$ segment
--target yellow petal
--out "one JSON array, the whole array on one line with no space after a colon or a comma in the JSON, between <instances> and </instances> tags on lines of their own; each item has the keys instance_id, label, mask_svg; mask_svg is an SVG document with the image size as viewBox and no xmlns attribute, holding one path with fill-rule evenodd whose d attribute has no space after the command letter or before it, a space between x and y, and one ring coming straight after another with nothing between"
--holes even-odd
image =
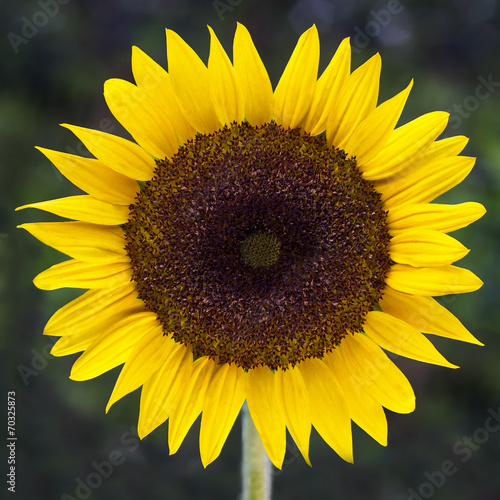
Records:
<instances>
[{"instance_id":1,"label":"yellow petal","mask_svg":"<svg viewBox=\"0 0 500 500\"><path fill-rule=\"evenodd\" d=\"M392 98L384 102L374 109L355 129L345 144L345 150L348 155L356 157L357 164L361 171L369 178L370 169L366 169L365 166L372 158L384 148L398 121L404 107L413 84L413 79L407 87L407 88Z\"/></svg>"},{"instance_id":2,"label":"yellow petal","mask_svg":"<svg viewBox=\"0 0 500 500\"><path fill-rule=\"evenodd\" d=\"M245 110L243 94L241 89L233 67L227 55L211 27L208 27L211 39L208 66L209 83L212 99L217 116L220 122L228 124L234 121L239 122L243 121Z\"/></svg>"},{"instance_id":3,"label":"yellow petal","mask_svg":"<svg viewBox=\"0 0 500 500\"><path fill-rule=\"evenodd\" d=\"M87 195L80 195L24 205L15 209L35 208L46 211L62 217L83 221L96 224L111 225L117 225L127 223L129 215L129 210L128 206L122 205L114 205Z\"/></svg>"},{"instance_id":4,"label":"yellow petal","mask_svg":"<svg viewBox=\"0 0 500 500\"><path fill-rule=\"evenodd\" d=\"M72 257L85 262L108 262L120 260L126 255L124 234L122 228L87 223L77 222L31 223L17 226L26 230L35 237L44 243Z\"/></svg>"},{"instance_id":5,"label":"yellow petal","mask_svg":"<svg viewBox=\"0 0 500 500\"><path fill-rule=\"evenodd\" d=\"M389 314L378 311L372 311L367 314L364 329L367 335L382 348L396 354L427 363L435 364L452 368L457 368L457 366L450 363L442 356L427 338L416 329L405 322Z\"/></svg>"},{"instance_id":6,"label":"yellow petal","mask_svg":"<svg viewBox=\"0 0 500 500\"><path fill-rule=\"evenodd\" d=\"M128 206L134 201L136 195L140 190L139 186L136 181L109 168L101 161L94 159L81 157L38 147L36 148L43 153L65 177L78 187L95 198L110 203Z\"/></svg>"},{"instance_id":7,"label":"yellow petal","mask_svg":"<svg viewBox=\"0 0 500 500\"><path fill-rule=\"evenodd\" d=\"M294 128L302 126L309 112L314 95L317 77L319 61L319 40L317 28L313 26L302 34L279 81L274 93L274 117L277 123L286 128Z\"/></svg>"},{"instance_id":8,"label":"yellow petal","mask_svg":"<svg viewBox=\"0 0 500 500\"><path fill-rule=\"evenodd\" d=\"M169 453L172 454L176 453L187 433L199 415L202 411L208 387L210 383L213 370L216 365L211 359L205 356L196 360L192 366L192 372L188 382L182 388L182 393L176 405L171 409L169 418L168 433Z\"/></svg>"},{"instance_id":9,"label":"yellow petal","mask_svg":"<svg viewBox=\"0 0 500 500\"><path fill-rule=\"evenodd\" d=\"M336 148L343 149L358 124L370 114L375 108L378 100L379 82L381 67L381 59L378 53L354 71L346 80L342 90L338 98L338 105L331 110L327 123L326 135L328 144Z\"/></svg>"},{"instance_id":10,"label":"yellow petal","mask_svg":"<svg viewBox=\"0 0 500 500\"><path fill-rule=\"evenodd\" d=\"M327 67L318 80L316 85L313 99L309 113L304 125L304 130L312 135L318 135L325 131L329 114L338 105L339 99L339 95L350 72L351 57L350 42L349 38L345 38L339 46Z\"/></svg>"},{"instance_id":11,"label":"yellow petal","mask_svg":"<svg viewBox=\"0 0 500 500\"><path fill-rule=\"evenodd\" d=\"M387 420L382 406L372 398L354 378L352 374L348 369L342 356L340 348L336 347L332 352L328 353L324 356L323 360L332 371L341 383L351 419L374 439L383 446L387 446L387 437L388 431Z\"/></svg>"},{"instance_id":12,"label":"yellow petal","mask_svg":"<svg viewBox=\"0 0 500 500\"><path fill-rule=\"evenodd\" d=\"M449 113L438 111L423 115L395 129L389 136L385 145L374 157L369 159L362 167L365 179L372 180L382 179L398 173L405 169L409 169L425 158L433 142L444 130L448 121Z\"/></svg>"},{"instance_id":13,"label":"yellow petal","mask_svg":"<svg viewBox=\"0 0 500 500\"><path fill-rule=\"evenodd\" d=\"M275 392L277 400L280 404L287 428L302 454L307 464L311 465L309 458L309 444L311 429L311 412L309 398L306 386L302 375L297 367L291 368L290 366L287 370L277 369L275 373Z\"/></svg>"},{"instance_id":14,"label":"yellow petal","mask_svg":"<svg viewBox=\"0 0 500 500\"><path fill-rule=\"evenodd\" d=\"M112 169L133 179L142 181L146 181L151 179L156 166L153 158L138 145L120 137L94 130L67 124L62 124L62 126L72 131L83 143L92 154Z\"/></svg>"},{"instance_id":15,"label":"yellow petal","mask_svg":"<svg viewBox=\"0 0 500 500\"><path fill-rule=\"evenodd\" d=\"M483 282L469 270L450 265L436 268L416 268L402 264L394 264L386 277L386 283L394 289L406 293L427 296L438 296L461 293L466 293L474 291L478 289L482 286Z\"/></svg>"},{"instance_id":16,"label":"yellow petal","mask_svg":"<svg viewBox=\"0 0 500 500\"><path fill-rule=\"evenodd\" d=\"M389 247L390 256L393 261L402 264L407 264L416 267L436 267L451 264L464 257L470 251L454 238L438 231L423 229L415 229L404 231L392 237Z\"/></svg>"},{"instance_id":17,"label":"yellow petal","mask_svg":"<svg viewBox=\"0 0 500 500\"><path fill-rule=\"evenodd\" d=\"M473 202L468 202L456 205L451 205L428 203L407 204L402 206L396 206L388 211L387 220L391 234L396 234L400 231L404 231L412 229L429 229L439 231L446 233L465 227L477 220L485 214L486 210L481 204Z\"/></svg>"},{"instance_id":18,"label":"yellow petal","mask_svg":"<svg viewBox=\"0 0 500 500\"><path fill-rule=\"evenodd\" d=\"M411 164L416 168L418 168L419 164L424 164L431 161L452 156L456 156L460 154L468 143L469 139L464 136L455 136L433 142L430 146L419 159ZM438 113L445 113L443 112L435 112Z\"/></svg>"},{"instance_id":19,"label":"yellow petal","mask_svg":"<svg viewBox=\"0 0 500 500\"><path fill-rule=\"evenodd\" d=\"M166 30L167 38L167 56L169 73L174 91L183 113L195 130L201 133L210 133L220 128L221 123L216 114L211 97L208 72L207 68L194 51L181 37L171 30Z\"/></svg>"},{"instance_id":20,"label":"yellow petal","mask_svg":"<svg viewBox=\"0 0 500 500\"><path fill-rule=\"evenodd\" d=\"M175 343L168 357L161 368L145 382L142 389L138 427L138 435L142 439L164 422L175 409L183 394L189 380L193 364L192 357L192 351L179 343Z\"/></svg>"},{"instance_id":21,"label":"yellow petal","mask_svg":"<svg viewBox=\"0 0 500 500\"><path fill-rule=\"evenodd\" d=\"M33 282L39 288L45 290L52 290L65 287L76 288L87 288L91 289L102 288L118 288L123 286L130 282L131 278L131 271L129 258L122 261L105 263L93 263L83 262L76 260L69 260L53 266L36 276Z\"/></svg>"},{"instance_id":22,"label":"yellow petal","mask_svg":"<svg viewBox=\"0 0 500 500\"><path fill-rule=\"evenodd\" d=\"M394 180L383 186L379 185L378 190L382 192L382 198L387 208L391 208L400 205L408 203L416 203L429 202L446 192L461 182L469 173L472 169L476 158L464 157L451 157L449 158L435 160L414 169L405 176Z\"/></svg>"},{"instance_id":23,"label":"yellow petal","mask_svg":"<svg viewBox=\"0 0 500 500\"><path fill-rule=\"evenodd\" d=\"M64 356L77 353L85 350L93 344L100 334L100 330L92 330L74 334L62 337L55 343L50 352L51 356Z\"/></svg>"},{"instance_id":24,"label":"yellow petal","mask_svg":"<svg viewBox=\"0 0 500 500\"><path fill-rule=\"evenodd\" d=\"M135 81L140 89L148 94L155 103L161 115L166 117L169 124L175 124L173 131L177 140L177 144L182 144L195 135L195 131L184 115L176 99L171 80L167 72L158 64L140 49L134 45L132 48L132 69Z\"/></svg>"},{"instance_id":25,"label":"yellow petal","mask_svg":"<svg viewBox=\"0 0 500 500\"><path fill-rule=\"evenodd\" d=\"M157 371L162 367L172 350L175 343L171 338L164 335L161 328L156 328L145 335L136 343L121 371L107 405L106 414L114 403L126 395L132 392L142 385Z\"/></svg>"},{"instance_id":26,"label":"yellow petal","mask_svg":"<svg viewBox=\"0 0 500 500\"><path fill-rule=\"evenodd\" d=\"M260 436L264 447L272 463L279 469L281 469L285 454L286 448L286 428L284 418L281 412L281 408L276 399L274 387L274 374L268 367L258 367L248 371L247 376L247 387L246 392L247 402L251 417Z\"/></svg>"},{"instance_id":27,"label":"yellow petal","mask_svg":"<svg viewBox=\"0 0 500 500\"><path fill-rule=\"evenodd\" d=\"M321 436L339 455L343 460L353 463L353 454L351 421L341 385L333 372L319 359L310 358L299 364L299 368L305 382L309 396L312 424Z\"/></svg>"},{"instance_id":28,"label":"yellow petal","mask_svg":"<svg viewBox=\"0 0 500 500\"><path fill-rule=\"evenodd\" d=\"M205 467L216 459L219 455L245 399L245 373L240 366L225 364L219 366L213 373L203 406L203 413L201 418L200 439L200 447L201 461Z\"/></svg>"},{"instance_id":29,"label":"yellow petal","mask_svg":"<svg viewBox=\"0 0 500 500\"><path fill-rule=\"evenodd\" d=\"M119 79L108 79L104 85L104 96L108 107L115 117L132 136L139 145L153 157L161 159L172 156L178 150L178 145L172 125L167 117L162 112L157 103L145 92L140 88L127 81Z\"/></svg>"},{"instance_id":30,"label":"yellow petal","mask_svg":"<svg viewBox=\"0 0 500 500\"><path fill-rule=\"evenodd\" d=\"M94 322L80 323L75 323L75 331L78 333L65 335L55 344L51 350L52 356L64 356L85 350L89 348L100 337L108 332L113 330L118 322L122 321L124 317L135 317L136 314L144 312L144 307L140 308L126 308L119 312L105 313L99 314Z\"/></svg>"},{"instance_id":31,"label":"yellow petal","mask_svg":"<svg viewBox=\"0 0 500 500\"><path fill-rule=\"evenodd\" d=\"M153 330L155 330L161 335L162 328L157 319L155 314L150 312L142 312L134 315L130 315L117 322L112 329L103 333L77 360L73 365L70 376L71 379L80 381L94 378L125 362L134 346L144 335Z\"/></svg>"},{"instance_id":32,"label":"yellow petal","mask_svg":"<svg viewBox=\"0 0 500 500\"><path fill-rule=\"evenodd\" d=\"M400 413L408 413L413 411L415 407L415 397L412 387L404 375L393 363L376 343L365 335L360 333L346 336L342 341L339 348L348 370L356 380L356 385L361 387L380 404L392 411Z\"/></svg>"},{"instance_id":33,"label":"yellow petal","mask_svg":"<svg viewBox=\"0 0 500 500\"><path fill-rule=\"evenodd\" d=\"M62 336L67 336L75 334L82 331L95 330L92 325L98 323L119 313L127 314L131 309L139 313L138 309L143 306L143 302L137 297L137 293L133 284L126 284L125 286L114 289L102 289L90 290L86 292L61 308L50 318L45 327L44 331L44 335Z\"/></svg>"},{"instance_id":34,"label":"yellow petal","mask_svg":"<svg viewBox=\"0 0 500 500\"><path fill-rule=\"evenodd\" d=\"M273 96L272 86L266 69L256 49L249 32L242 24L238 23L234 39L233 54L233 61L236 78L242 91L244 97L245 109L244 114L247 121L253 126L261 125L270 121L272 116Z\"/></svg>"},{"instance_id":35,"label":"yellow petal","mask_svg":"<svg viewBox=\"0 0 500 500\"><path fill-rule=\"evenodd\" d=\"M378 302L383 311L402 320L422 332L480 345L482 345L462 324L453 314L431 297L412 295L407 294L394 290L390 287L386 287L382 299Z\"/></svg>"},{"instance_id":36,"label":"yellow petal","mask_svg":"<svg viewBox=\"0 0 500 500\"><path fill-rule=\"evenodd\" d=\"M235 365L223 364L214 371L207 392L203 408L200 432L200 451L202 463L205 467L218 457L230 431L237 417L245 399L245 375L243 369Z\"/></svg>"}]
</instances>

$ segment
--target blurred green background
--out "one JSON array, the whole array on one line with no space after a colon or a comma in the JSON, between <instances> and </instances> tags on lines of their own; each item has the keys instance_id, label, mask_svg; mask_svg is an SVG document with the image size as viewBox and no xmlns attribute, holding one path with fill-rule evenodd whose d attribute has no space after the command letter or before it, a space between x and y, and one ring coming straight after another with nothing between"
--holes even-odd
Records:
<instances>
[{"instance_id":1,"label":"blurred green background","mask_svg":"<svg viewBox=\"0 0 500 500\"><path fill-rule=\"evenodd\" d=\"M500 103L500 6L497 0L414 1L408 0L361 1L309 0L274 2L259 0L182 1L94 0L2 0L0 7L0 126L1 170L0 224L1 416L7 418L7 391L16 391L16 498L36 500L91 498L95 500L168 499L240 499L240 426L237 422L219 459L205 470L199 461L197 423L176 455L168 456L166 424L139 444L135 434L139 400L138 391L116 404L106 417L103 412L119 370L85 383L67 379L76 356L55 359L48 354L53 341L41 334L48 317L79 293L73 290L41 292L32 285L33 276L65 257L14 227L22 222L51 220L49 215L30 210L14 213L15 206L79 193L33 146L85 154L77 139L57 124L66 122L120 134L124 133L105 106L101 88L105 79L117 77L133 80L130 68L131 45L136 45L165 65L165 26L175 30L207 61L209 41L206 25L211 24L229 53L237 20L249 27L275 86L300 33L316 22L322 46L322 70L343 37L352 36L355 67L380 50L383 61L381 100L396 94L415 76L415 82L402 122L433 110L449 110L452 115L445 136L462 134L471 138L465 154L477 156L476 168L466 181L443 198L448 202L481 201L489 211L481 221L455 234L472 252L459 265L473 269L485 282L483 289L473 294L442 298L444 302L486 346L480 347L437 338L434 344L461 370L452 370L403 359L396 360L415 388L418 408L410 415L387 414L389 422L389 446L384 449L354 425L355 465L345 463L313 432L311 446L312 469L306 465L291 441L282 471L274 471L274 500L315 498L372 500L469 499L493 500L500 498L500 435L492 416L500 413L499 267ZM0 459L3 481L1 497L9 495L5 478L8 450L4 442ZM111 456L120 458L111 472L102 466Z\"/></svg>"}]
</instances>

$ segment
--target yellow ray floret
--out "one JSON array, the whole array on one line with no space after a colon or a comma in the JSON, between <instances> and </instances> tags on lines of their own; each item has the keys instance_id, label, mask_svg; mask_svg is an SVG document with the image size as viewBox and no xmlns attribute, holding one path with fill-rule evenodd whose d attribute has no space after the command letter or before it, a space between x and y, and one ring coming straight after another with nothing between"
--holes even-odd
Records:
<instances>
[{"instance_id":1,"label":"yellow ray floret","mask_svg":"<svg viewBox=\"0 0 500 500\"><path fill-rule=\"evenodd\" d=\"M195 135L196 131L189 123L181 109L176 99L170 76L165 70L140 49L134 46L132 49L132 72L138 88L147 94L155 104L161 115L171 127L176 138L176 145L182 144L187 140Z\"/></svg>"},{"instance_id":2,"label":"yellow ray floret","mask_svg":"<svg viewBox=\"0 0 500 500\"><path fill-rule=\"evenodd\" d=\"M316 83L319 61L319 39L317 30L314 25L301 36L274 92L274 117L277 123L289 128L296 128L302 125L308 114L313 99Z\"/></svg>"},{"instance_id":3,"label":"yellow ray floret","mask_svg":"<svg viewBox=\"0 0 500 500\"><path fill-rule=\"evenodd\" d=\"M479 345L484 345L472 335L453 314L431 297L412 295L396 291L390 287L386 287L380 305L383 311L390 314L395 317L401 319L418 330L423 332Z\"/></svg>"},{"instance_id":4,"label":"yellow ray floret","mask_svg":"<svg viewBox=\"0 0 500 500\"><path fill-rule=\"evenodd\" d=\"M411 168L423 161L430 146L443 131L448 123L449 114L444 112L432 112L419 117L393 130L383 147L377 154L370 158L360 166L366 178L370 180L385 179L403 172L406 168Z\"/></svg>"},{"instance_id":5,"label":"yellow ray floret","mask_svg":"<svg viewBox=\"0 0 500 500\"><path fill-rule=\"evenodd\" d=\"M398 121L410 92L413 85L413 81L411 81L407 88L395 96L376 107L356 128L350 136L345 145L345 149L352 155L356 157L357 163L360 169L368 176L371 171L365 170L364 165L372 159L377 153L383 149L392 133Z\"/></svg>"},{"instance_id":6,"label":"yellow ray floret","mask_svg":"<svg viewBox=\"0 0 500 500\"><path fill-rule=\"evenodd\" d=\"M300 364L300 370L308 391L312 424L325 441L334 449L341 458L348 462L353 462L353 452L351 426L351 421L341 382L322 360L316 359L308 359ZM336 423L332 427L332 422Z\"/></svg>"},{"instance_id":7,"label":"yellow ray floret","mask_svg":"<svg viewBox=\"0 0 500 500\"><path fill-rule=\"evenodd\" d=\"M176 408L182 396L190 377L192 369L192 351L181 344L176 343L171 350L169 355L164 364L156 373L145 382L142 389L138 427L138 435L142 439L165 421Z\"/></svg>"},{"instance_id":8,"label":"yellow ray floret","mask_svg":"<svg viewBox=\"0 0 500 500\"><path fill-rule=\"evenodd\" d=\"M356 126L370 114L375 108L377 103L379 90L379 79L381 68L381 59L378 53L353 72L346 80L345 84L340 92L338 104L331 111L327 123L326 133L328 144L335 145L336 148L344 149L350 136L354 133Z\"/></svg>"},{"instance_id":9,"label":"yellow ray floret","mask_svg":"<svg viewBox=\"0 0 500 500\"><path fill-rule=\"evenodd\" d=\"M323 360L336 376L338 380L342 382L343 392L351 419L377 441L381 446L386 446L388 431L387 420L382 405L367 393L365 384L359 384L356 377L347 367L340 349L336 349L326 355Z\"/></svg>"},{"instance_id":10,"label":"yellow ray floret","mask_svg":"<svg viewBox=\"0 0 500 500\"><path fill-rule=\"evenodd\" d=\"M129 283L122 287L111 289L106 288L90 290L80 296L64 306L54 313L47 323L44 330L44 335L63 336L72 335L80 331L90 329L95 329L94 325L101 322L122 312L124 316L130 311L137 311L144 308L144 304L138 298L133 284Z\"/></svg>"},{"instance_id":11,"label":"yellow ray floret","mask_svg":"<svg viewBox=\"0 0 500 500\"><path fill-rule=\"evenodd\" d=\"M167 49L168 69L174 91L184 115L196 131L203 133L209 133L218 129L221 123L216 114L212 100L209 80L208 69L196 54L182 38L171 30L167 30Z\"/></svg>"},{"instance_id":12,"label":"yellow ray floret","mask_svg":"<svg viewBox=\"0 0 500 500\"><path fill-rule=\"evenodd\" d=\"M410 265L414 267L437 267L451 264L464 257L470 251L454 238L439 231L424 229L414 229L405 231L397 235L393 236L389 248L392 260L397 263Z\"/></svg>"},{"instance_id":13,"label":"yellow ray floret","mask_svg":"<svg viewBox=\"0 0 500 500\"><path fill-rule=\"evenodd\" d=\"M111 329L103 333L78 359L73 366L70 377L74 380L87 380L95 377L123 363L127 360L130 353L138 341L144 336L150 332L156 330L157 335L161 336L161 331L154 315L149 312L141 312L122 319L115 324Z\"/></svg>"},{"instance_id":14,"label":"yellow ray floret","mask_svg":"<svg viewBox=\"0 0 500 500\"><path fill-rule=\"evenodd\" d=\"M236 77L236 73L228 57L212 29L209 28L211 37L210 54L208 64L208 79L215 111L221 123L229 123L233 121L241 122L245 116L245 104L242 90L240 86L240 82Z\"/></svg>"},{"instance_id":15,"label":"yellow ray floret","mask_svg":"<svg viewBox=\"0 0 500 500\"><path fill-rule=\"evenodd\" d=\"M398 206L388 211L388 222L391 234L396 235L403 231L414 229L441 231L445 233L451 232L467 226L477 220L484 215L486 211L483 205L473 202L468 202L456 205L447 205L431 203L417 203Z\"/></svg>"},{"instance_id":16,"label":"yellow ray floret","mask_svg":"<svg viewBox=\"0 0 500 500\"><path fill-rule=\"evenodd\" d=\"M95 157L103 162L110 168L128 177L141 181L149 180L152 176L155 167L155 163L152 157L138 145L122 138L103 132L67 124L60 124L72 131L83 143Z\"/></svg>"},{"instance_id":17,"label":"yellow ray floret","mask_svg":"<svg viewBox=\"0 0 500 500\"><path fill-rule=\"evenodd\" d=\"M245 398L245 377L244 372L241 368L234 365L225 364L216 368L212 376L211 382L208 388L204 403L200 431L200 453L202 462L205 467L218 457L233 425L238 415Z\"/></svg>"},{"instance_id":18,"label":"yellow ray floret","mask_svg":"<svg viewBox=\"0 0 500 500\"><path fill-rule=\"evenodd\" d=\"M28 208L35 208L67 218L96 224L111 225L117 225L122 224L128 221L129 208L124 205L116 205L92 197L88 195L81 195L35 203L28 204L17 208L16 210Z\"/></svg>"},{"instance_id":19,"label":"yellow ray floret","mask_svg":"<svg viewBox=\"0 0 500 500\"><path fill-rule=\"evenodd\" d=\"M426 267L415 267L403 264L395 264L392 267L386 279L387 284L398 291L416 295L431 296L439 296L460 293L465 293L474 291L478 289L482 286L483 282L469 270L451 265L430 268Z\"/></svg>"},{"instance_id":20,"label":"yellow ray floret","mask_svg":"<svg viewBox=\"0 0 500 500\"><path fill-rule=\"evenodd\" d=\"M424 362L444 366L451 368L457 368L457 366L450 363L442 356L427 338L416 329L405 322L386 313L377 311L373 311L368 314L364 329L367 335L376 343L381 347L396 354Z\"/></svg>"},{"instance_id":21,"label":"yellow ray floret","mask_svg":"<svg viewBox=\"0 0 500 500\"><path fill-rule=\"evenodd\" d=\"M272 117L273 103L273 92L271 83L266 69L256 49L249 32L244 26L238 23L234 39L233 56L233 62L236 78L242 91L245 105L245 118L252 126L258 126L270 121Z\"/></svg>"},{"instance_id":22,"label":"yellow ray floret","mask_svg":"<svg viewBox=\"0 0 500 500\"><path fill-rule=\"evenodd\" d=\"M200 413L202 412L207 390L210 384L213 371L215 367L215 363L207 357L198 358L193 364L192 362L192 370L189 377L184 381L182 377L184 384L178 387L183 394L173 398L177 403L170 410L169 415L168 438L170 454L176 453L187 433ZM186 366L191 367L191 362L187 359Z\"/></svg>"},{"instance_id":23,"label":"yellow ray floret","mask_svg":"<svg viewBox=\"0 0 500 500\"><path fill-rule=\"evenodd\" d=\"M281 413L283 414L286 425L291 435L308 465L312 465L309 458L309 444L311 429L311 415L309 395L302 375L298 367L294 367L285 371L281 369L276 370L275 375L275 391L277 400L281 407Z\"/></svg>"},{"instance_id":24,"label":"yellow ray floret","mask_svg":"<svg viewBox=\"0 0 500 500\"><path fill-rule=\"evenodd\" d=\"M350 73L351 57L350 43L349 38L345 38L342 42L327 67L318 80L315 86L314 96L308 114L307 119L304 124L304 130L312 135L318 135L325 131L329 114L334 111L339 102L339 96Z\"/></svg>"},{"instance_id":25,"label":"yellow ray floret","mask_svg":"<svg viewBox=\"0 0 500 500\"><path fill-rule=\"evenodd\" d=\"M43 153L65 177L78 187L96 199L116 205L123 206L127 206L131 204L139 190L139 186L137 182L131 178L119 173L105 165L103 162L96 159L82 157L38 147L37 149Z\"/></svg>"},{"instance_id":26,"label":"yellow ray floret","mask_svg":"<svg viewBox=\"0 0 500 500\"><path fill-rule=\"evenodd\" d=\"M50 352L51 355L56 357L69 355L84 351L90 347L98 338L101 332L96 328L89 331L81 331L73 335L62 336L53 346ZM118 317L114 319L115 324Z\"/></svg>"},{"instance_id":27,"label":"yellow ray floret","mask_svg":"<svg viewBox=\"0 0 500 500\"><path fill-rule=\"evenodd\" d=\"M286 447L286 429L284 417L280 406L275 395L274 382L274 374L268 367L258 367L247 372L247 377L246 398L251 417L261 438L264 447L270 459L275 466L280 469L285 455Z\"/></svg>"},{"instance_id":28,"label":"yellow ray floret","mask_svg":"<svg viewBox=\"0 0 500 500\"><path fill-rule=\"evenodd\" d=\"M153 329L138 341L133 348L125 364L120 373L106 408L106 413L114 403L123 397L141 386L155 373L164 365L175 345L171 338L163 335L159 335L157 329Z\"/></svg>"},{"instance_id":29,"label":"yellow ray floret","mask_svg":"<svg viewBox=\"0 0 500 500\"><path fill-rule=\"evenodd\" d=\"M126 257L125 245L123 230L119 227L110 227L103 225L90 224L86 222L76 221L77 222L36 223L24 224L19 227L24 229L41 241L50 246L76 259L86 262L108 262L119 261Z\"/></svg>"},{"instance_id":30,"label":"yellow ray floret","mask_svg":"<svg viewBox=\"0 0 500 500\"><path fill-rule=\"evenodd\" d=\"M408 413L414 410L415 404L415 397L411 386L406 378L385 354L376 343L366 336L361 334L356 334L343 339L340 349L347 368L356 380L356 385L362 387L373 399L386 408L399 413Z\"/></svg>"},{"instance_id":31,"label":"yellow ray floret","mask_svg":"<svg viewBox=\"0 0 500 500\"><path fill-rule=\"evenodd\" d=\"M147 92L129 82L119 79L110 79L105 82L104 89L104 95L108 107L115 117L131 134L137 142L147 153L156 158L170 157L178 150L178 145L174 130L168 116L164 114L155 101Z\"/></svg>"},{"instance_id":32,"label":"yellow ray floret","mask_svg":"<svg viewBox=\"0 0 500 500\"><path fill-rule=\"evenodd\" d=\"M55 265L44 271L36 276L33 282L39 288L45 290L53 290L68 287L75 288L100 289L105 288L112 289L121 287L131 281L131 272L129 258L124 256L123 260L102 263L100 262L83 262L75 259L66 261Z\"/></svg>"}]
</instances>

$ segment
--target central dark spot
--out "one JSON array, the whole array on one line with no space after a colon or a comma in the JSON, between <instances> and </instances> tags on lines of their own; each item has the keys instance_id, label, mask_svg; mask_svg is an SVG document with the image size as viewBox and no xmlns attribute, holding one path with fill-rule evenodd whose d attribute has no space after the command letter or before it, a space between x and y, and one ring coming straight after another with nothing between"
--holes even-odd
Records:
<instances>
[{"instance_id":1,"label":"central dark spot","mask_svg":"<svg viewBox=\"0 0 500 500\"><path fill-rule=\"evenodd\" d=\"M277 262L279 254L280 244L276 236L266 231L258 231L252 233L245 238L241 245L240 250L241 259L248 265L255 268L265 267L269 267Z\"/></svg>"},{"instance_id":2,"label":"central dark spot","mask_svg":"<svg viewBox=\"0 0 500 500\"><path fill-rule=\"evenodd\" d=\"M131 206L129 222L125 226L128 252L138 293L148 309L155 312L166 334L171 333L176 341L191 346L195 357L209 356L220 363L234 363L247 369L262 365L286 368L310 357L320 357L335 347L345 335L362 330L365 316L380 299L386 275L391 265L388 250L389 236L381 200L372 183L363 179L354 159L327 145L323 136L312 137L297 130L286 130L273 123L254 128L246 123L229 125L212 134L200 134L182 146L173 158L158 161L155 174Z\"/></svg>"}]
</instances>

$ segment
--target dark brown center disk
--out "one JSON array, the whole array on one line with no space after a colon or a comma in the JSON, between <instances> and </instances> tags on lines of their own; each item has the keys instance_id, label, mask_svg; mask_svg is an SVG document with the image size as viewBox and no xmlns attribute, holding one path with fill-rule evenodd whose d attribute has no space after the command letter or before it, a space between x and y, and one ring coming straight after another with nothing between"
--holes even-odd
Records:
<instances>
[{"instance_id":1,"label":"dark brown center disk","mask_svg":"<svg viewBox=\"0 0 500 500\"><path fill-rule=\"evenodd\" d=\"M264 364L272 369L289 367L309 357L321 357L336 346L344 336L362 329L365 316L379 300L391 262L388 250L389 236L381 200L372 183L363 179L353 158L348 160L344 152L328 147L323 136L312 137L297 130L285 130L272 122L256 128L244 123L230 125L212 134L199 135L181 147L173 158L159 161L154 175L131 206L129 222L125 226L128 252L138 293L148 309L156 313L165 333L172 333L174 339L192 347L195 357L208 356L222 363L234 363L247 370Z\"/></svg>"}]
</instances>

